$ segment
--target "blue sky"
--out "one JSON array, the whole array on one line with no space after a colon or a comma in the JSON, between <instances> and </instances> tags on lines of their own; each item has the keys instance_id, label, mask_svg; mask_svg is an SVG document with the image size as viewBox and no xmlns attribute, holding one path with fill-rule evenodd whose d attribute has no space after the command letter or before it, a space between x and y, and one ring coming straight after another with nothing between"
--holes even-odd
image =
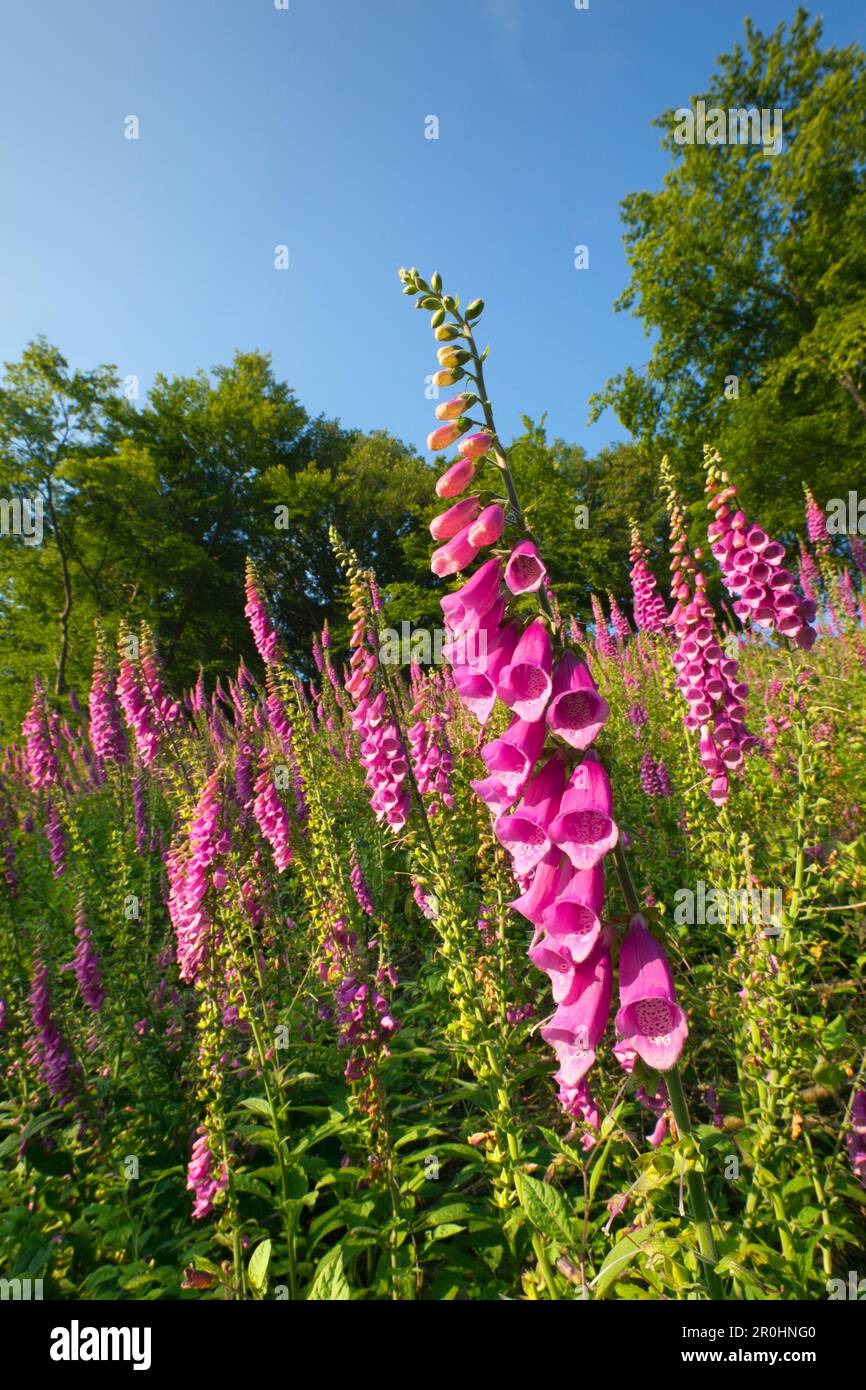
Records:
<instances>
[{"instance_id":1,"label":"blue sky","mask_svg":"<svg viewBox=\"0 0 866 1390\"><path fill-rule=\"evenodd\" d=\"M586 12L565 0L295 0L286 11L258 0L6 0L0 58L0 188L0 359L16 358L30 337L43 332L79 367L110 361L148 387L155 372L186 373L229 360L235 348L267 350L308 410L363 428L385 427L422 449L432 414L423 386L434 360L426 315L413 313L395 278L400 264L440 270L449 289L488 301L483 337L493 345L488 382L503 435L518 428L520 414L548 415L550 430L594 451L623 433L612 415L587 428L587 399L614 371L646 361L649 346L638 321L612 311L627 278L617 204L629 190L658 187L666 166L652 118L704 88L717 56L739 39L747 12L764 30L792 17L797 5L775 1L592 0ZM827 43L865 41L866 7L861 0L829 0L821 7ZM576 244L589 246L590 270L574 270ZM277 244L289 246L290 269L273 269ZM123 138L129 114L141 122L138 141ZM425 140L425 118L439 117L439 140Z\"/></svg>"}]
</instances>

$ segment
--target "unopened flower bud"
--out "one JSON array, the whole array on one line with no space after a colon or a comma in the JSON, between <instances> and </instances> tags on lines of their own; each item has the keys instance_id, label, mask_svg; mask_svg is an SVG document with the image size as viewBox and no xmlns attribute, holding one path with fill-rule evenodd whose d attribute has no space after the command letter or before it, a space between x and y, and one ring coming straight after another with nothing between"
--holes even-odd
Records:
<instances>
[{"instance_id":1,"label":"unopened flower bud","mask_svg":"<svg viewBox=\"0 0 866 1390\"><path fill-rule=\"evenodd\" d=\"M452 347L443 347L437 350L437 357L441 367L451 369L463 366L470 359L470 353L464 349Z\"/></svg>"},{"instance_id":2,"label":"unopened flower bud","mask_svg":"<svg viewBox=\"0 0 866 1390\"><path fill-rule=\"evenodd\" d=\"M460 436L460 430L456 421L436 428L428 435L427 448L432 452L439 451L450 446Z\"/></svg>"},{"instance_id":3,"label":"unopened flower bud","mask_svg":"<svg viewBox=\"0 0 866 1390\"><path fill-rule=\"evenodd\" d=\"M472 546L478 548L495 543L502 535L505 523L505 516L503 508L498 504L492 504L483 510L475 522L468 529L468 539Z\"/></svg>"},{"instance_id":4,"label":"unopened flower bud","mask_svg":"<svg viewBox=\"0 0 866 1390\"><path fill-rule=\"evenodd\" d=\"M457 496L469 486L475 476L476 466L472 460L466 459L460 459L447 470L438 480L435 489L436 493L440 498L444 498Z\"/></svg>"},{"instance_id":5,"label":"unopened flower bud","mask_svg":"<svg viewBox=\"0 0 866 1390\"><path fill-rule=\"evenodd\" d=\"M460 417L469 406L469 398L465 395L460 395L439 405L435 413L437 419L447 421L454 420Z\"/></svg>"},{"instance_id":6,"label":"unopened flower bud","mask_svg":"<svg viewBox=\"0 0 866 1390\"><path fill-rule=\"evenodd\" d=\"M462 440L458 447L458 452L463 459L472 459L477 458L488 452L493 442L491 435L485 432L480 432L468 436Z\"/></svg>"}]
</instances>

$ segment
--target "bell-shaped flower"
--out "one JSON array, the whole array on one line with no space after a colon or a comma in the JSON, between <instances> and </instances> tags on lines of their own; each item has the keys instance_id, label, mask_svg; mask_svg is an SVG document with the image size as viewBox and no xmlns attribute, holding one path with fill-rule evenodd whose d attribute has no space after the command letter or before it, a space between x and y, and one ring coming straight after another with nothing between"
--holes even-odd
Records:
<instances>
[{"instance_id":1,"label":"bell-shaped flower","mask_svg":"<svg viewBox=\"0 0 866 1390\"><path fill-rule=\"evenodd\" d=\"M430 533L435 541L444 541L450 539L466 526L475 520L481 509L480 499L476 496L470 496L459 501L442 513L433 518L430 524Z\"/></svg>"},{"instance_id":2,"label":"bell-shaped flower","mask_svg":"<svg viewBox=\"0 0 866 1390\"><path fill-rule=\"evenodd\" d=\"M436 495L443 499L457 496L470 485L475 475L476 467L473 461L465 459L460 459L444 472L439 478L435 486Z\"/></svg>"},{"instance_id":3,"label":"bell-shaped flower","mask_svg":"<svg viewBox=\"0 0 866 1390\"><path fill-rule=\"evenodd\" d=\"M494 827L500 842L511 854L515 873L519 876L526 875L551 848L548 832L548 827L556 814L566 785L566 779L562 756L555 754L544 765L531 781L513 814L499 817Z\"/></svg>"},{"instance_id":4,"label":"bell-shaped flower","mask_svg":"<svg viewBox=\"0 0 866 1390\"><path fill-rule=\"evenodd\" d=\"M537 591L541 586L547 573L536 546L533 542L525 540L518 543L512 551L506 566L505 577L506 586L514 595Z\"/></svg>"},{"instance_id":5,"label":"bell-shaped flower","mask_svg":"<svg viewBox=\"0 0 866 1390\"><path fill-rule=\"evenodd\" d=\"M618 829L611 816L612 800L609 780L605 770L591 751L575 771L562 800L560 813L551 825L550 837L568 856L575 869L591 869L617 844Z\"/></svg>"},{"instance_id":6,"label":"bell-shaped flower","mask_svg":"<svg viewBox=\"0 0 866 1390\"><path fill-rule=\"evenodd\" d=\"M556 899L566 887L572 873L568 859L557 848L553 848L540 860L532 872L531 881L523 893L507 905L525 917L540 931L545 911Z\"/></svg>"},{"instance_id":7,"label":"bell-shaped flower","mask_svg":"<svg viewBox=\"0 0 866 1390\"><path fill-rule=\"evenodd\" d=\"M676 1000L673 982L665 951L649 930L645 918L640 913L633 915L620 953L619 966L619 991L620 1007L616 1017L616 1031L650 1068L662 1071L670 1070L678 1061L688 1032L686 1017Z\"/></svg>"},{"instance_id":8,"label":"bell-shaped flower","mask_svg":"<svg viewBox=\"0 0 866 1390\"><path fill-rule=\"evenodd\" d=\"M550 635L547 625L538 617L527 628L517 645L511 664L503 670L500 685L500 697L522 719L534 721L542 717L552 691L552 652Z\"/></svg>"},{"instance_id":9,"label":"bell-shaped flower","mask_svg":"<svg viewBox=\"0 0 866 1390\"><path fill-rule=\"evenodd\" d=\"M435 550L432 555L430 565L432 572L441 578L465 569L471 564L478 552L478 548L472 542L470 538L471 526L467 525L453 537Z\"/></svg>"},{"instance_id":10,"label":"bell-shaped flower","mask_svg":"<svg viewBox=\"0 0 866 1390\"><path fill-rule=\"evenodd\" d=\"M541 753L545 737L545 726L543 721L529 722L516 717L504 733L481 750L481 757L490 775L488 782L499 781L506 806L513 804L525 786ZM473 789L486 800L480 789L482 782L472 782Z\"/></svg>"},{"instance_id":11,"label":"bell-shaped flower","mask_svg":"<svg viewBox=\"0 0 866 1390\"><path fill-rule=\"evenodd\" d=\"M494 558L479 567L463 587L455 593L447 595L440 601L448 626L456 636L476 628L497 600L501 581L502 567L500 561Z\"/></svg>"},{"instance_id":12,"label":"bell-shaped flower","mask_svg":"<svg viewBox=\"0 0 866 1390\"><path fill-rule=\"evenodd\" d=\"M593 742L609 716L609 705L599 694L588 668L572 651L566 651L558 663L553 677L552 699L547 711L547 722L552 732L574 748L585 750Z\"/></svg>"},{"instance_id":13,"label":"bell-shaped flower","mask_svg":"<svg viewBox=\"0 0 866 1390\"><path fill-rule=\"evenodd\" d=\"M573 1002L559 1006L549 1023L541 1029L541 1035L555 1051L559 1065L559 1081L567 1087L575 1086L583 1079L595 1061L595 1050L606 1026L612 998L613 972L610 951L606 943L601 943L591 959L578 969L578 993Z\"/></svg>"},{"instance_id":14,"label":"bell-shaped flower","mask_svg":"<svg viewBox=\"0 0 866 1390\"><path fill-rule=\"evenodd\" d=\"M564 891L546 911L543 919L544 927L551 938L563 941L574 961L580 963L590 956L601 934L601 915L604 899L604 871L600 862L592 869L575 871Z\"/></svg>"}]
</instances>

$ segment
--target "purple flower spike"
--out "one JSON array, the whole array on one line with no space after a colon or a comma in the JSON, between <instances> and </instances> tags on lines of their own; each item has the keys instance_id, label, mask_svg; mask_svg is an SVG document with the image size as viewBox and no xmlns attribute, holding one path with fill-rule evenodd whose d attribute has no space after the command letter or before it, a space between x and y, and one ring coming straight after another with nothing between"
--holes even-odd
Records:
<instances>
[{"instance_id":1,"label":"purple flower spike","mask_svg":"<svg viewBox=\"0 0 866 1390\"><path fill-rule=\"evenodd\" d=\"M619 965L619 986L620 1008L616 1017L616 1030L649 1067L667 1072L678 1062L688 1030L685 1014L677 1004L672 977L664 950L649 931L645 918L639 913L633 916L621 951Z\"/></svg>"}]
</instances>

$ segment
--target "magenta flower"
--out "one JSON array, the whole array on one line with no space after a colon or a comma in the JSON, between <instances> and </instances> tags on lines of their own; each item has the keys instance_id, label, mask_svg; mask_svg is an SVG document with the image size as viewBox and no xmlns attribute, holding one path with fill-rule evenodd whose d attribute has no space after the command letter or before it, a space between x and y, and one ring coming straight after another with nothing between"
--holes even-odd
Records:
<instances>
[{"instance_id":1,"label":"magenta flower","mask_svg":"<svg viewBox=\"0 0 866 1390\"><path fill-rule=\"evenodd\" d=\"M26 763L28 779L32 787L36 790L50 785L58 780L59 774L58 761L48 725L43 691L39 678L34 677L34 697L30 708L22 724L22 733L26 741Z\"/></svg>"},{"instance_id":2,"label":"magenta flower","mask_svg":"<svg viewBox=\"0 0 866 1390\"><path fill-rule=\"evenodd\" d=\"M72 964L81 996L86 1005L96 1014L101 1010L105 997L105 991L103 986L101 963L85 919L83 903L79 902L75 919L76 923L74 932L77 942Z\"/></svg>"},{"instance_id":3,"label":"magenta flower","mask_svg":"<svg viewBox=\"0 0 866 1390\"><path fill-rule=\"evenodd\" d=\"M541 1029L541 1035L552 1047L557 1055L559 1069L556 1079L562 1086L573 1087L582 1081L595 1061L595 1050L605 1029L610 1009L613 985L613 973L610 949L603 943L588 961L576 969L577 982L574 987L574 1002L560 1004L549 1024Z\"/></svg>"},{"instance_id":4,"label":"magenta flower","mask_svg":"<svg viewBox=\"0 0 866 1390\"><path fill-rule=\"evenodd\" d=\"M492 504L484 509L476 520L469 526L469 540L472 545L479 548L493 544L500 538L504 530L505 522L505 512L500 504Z\"/></svg>"},{"instance_id":5,"label":"magenta flower","mask_svg":"<svg viewBox=\"0 0 866 1390\"><path fill-rule=\"evenodd\" d=\"M619 831L612 818L612 798L608 775L602 765L590 752L573 774L560 806L560 812L550 826L550 838L567 855L576 870L592 869L617 844Z\"/></svg>"},{"instance_id":6,"label":"magenta flower","mask_svg":"<svg viewBox=\"0 0 866 1390\"><path fill-rule=\"evenodd\" d=\"M616 655L616 645L610 634L608 623L600 600L594 593L591 597L591 603L595 624L595 644L597 650L602 657L610 658Z\"/></svg>"},{"instance_id":7,"label":"magenta flower","mask_svg":"<svg viewBox=\"0 0 866 1390\"><path fill-rule=\"evenodd\" d=\"M558 847L552 847L537 864L524 891L507 905L518 912L540 930L543 924L545 912L556 900L568 885L573 873L567 858Z\"/></svg>"},{"instance_id":8,"label":"magenta flower","mask_svg":"<svg viewBox=\"0 0 866 1390\"><path fill-rule=\"evenodd\" d=\"M462 701L471 711L482 727L487 723L493 710L502 685L504 671L512 663L518 640L519 630L514 623L488 637L489 630L486 620L476 631L485 633L485 653L478 655L478 660L472 664L463 665L453 664L453 674L455 685Z\"/></svg>"},{"instance_id":9,"label":"magenta flower","mask_svg":"<svg viewBox=\"0 0 866 1390\"><path fill-rule=\"evenodd\" d=\"M808 486L804 483L804 490L806 497L806 504L805 513L808 539L810 543L826 553L830 546L830 538L823 510Z\"/></svg>"},{"instance_id":10,"label":"magenta flower","mask_svg":"<svg viewBox=\"0 0 866 1390\"><path fill-rule=\"evenodd\" d=\"M498 599L502 572L501 562L494 558L480 566L462 588L455 593L446 595L440 602L448 626L454 634L460 635L476 628Z\"/></svg>"},{"instance_id":11,"label":"magenta flower","mask_svg":"<svg viewBox=\"0 0 866 1390\"><path fill-rule=\"evenodd\" d=\"M678 1062L688 1030L685 1014L676 1001L672 977L664 950L649 931L645 918L640 913L633 915L620 953L619 966L619 992L620 1006L615 1023L617 1032L650 1068L662 1071L670 1070Z\"/></svg>"},{"instance_id":12,"label":"magenta flower","mask_svg":"<svg viewBox=\"0 0 866 1390\"><path fill-rule=\"evenodd\" d=\"M866 1090L859 1090L855 1096L851 1112L850 1129L846 1139L846 1145L850 1163L856 1177L866 1186Z\"/></svg>"},{"instance_id":13,"label":"magenta flower","mask_svg":"<svg viewBox=\"0 0 866 1390\"><path fill-rule=\"evenodd\" d=\"M228 1174L225 1165L217 1166L212 1152L210 1136L205 1126L199 1126L187 1170L187 1189L194 1193L193 1218L202 1219L210 1215L218 1198L228 1184Z\"/></svg>"},{"instance_id":14,"label":"magenta flower","mask_svg":"<svg viewBox=\"0 0 866 1390\"><path fill-rule=\"evenodd\" d=\"M267 607L259 591L254 566L248 559L246 574L246 599L245 614L249 621L258 653L265 665L271 665L279 660L280 652L277 634L269 615Z\"/></svg>"},{"instance_id":15,"label":"magenta flower","mask_svg":"<svg viewBox=\"0 0 866 1390\"><path fill-rule=\"evenodd\" d=\"M709 495L708 506L714 513L714 519L708 529L712 552L720 566L724 584L734 598L733 610L744 623L750 621L759 627L771 628L792 640L804 650L810 650L817 635L811 625L816 615L816 604L796 593L793 576L783 567L785 551L783 546L771 540L759 526L750 526L741 510L730 513L738 490L716 466L717 456L711 456L707 462L708 472L706 490Z\"/></svg>"},{"instance_id":16,"label":"magenta flower","mask_svg":"<svg viewBox=\"0 0 866 1390\"><path fill-rule=\"evenodd\" d=\"M464 569L473 561L478 552L478 548L469 537L473 527L468 525L433 552L430 563L431 571L439 577L445 577Z\"/></svg>"},{"instance_id":17,"label":"magenta flower","mask_svg":"<svg viewBox=\"0 0 866 1390\"><path fill-rule=\"evenodd\" d=\"M548 834L549 827L557 812L566 784L565 770L561 756L557 754L550 758L529 784L521 800L512 814L500 816L495 823L495 831L500 842L511 854L515 874L519 877L526 875L552 847Z\"/></svg>"},{"instance_id":18,"label":"magenta flower","mask_svg":"<svg viewBox=\"0 0 866 1390\"><path fill-rule=\"evenodd\" d=\"M481 507L480 499L475 495L461 500L432 520L429 527L431 535L436 542L449 540L478 517Z\"/></svg>"},{"instance_id":19,"label":"magenta flower","mask_svg":"<svg viewBox=\"0 0 866 1390\"><path fill-rule=\"evenodd\" d=\"M535 544L527 539L518 543L511 552L505 571L505 582L508 589L515 595L539 591L546 576L547 572Z\"/></svg>"},{"instance_id":20,"label":"magenta flower","mask_svg":"<svg viewBox=\"0 0 866 1390\"><path fill-rule=\"evenodd\" d=\"M259 759L259 771L254 784L253 814L260 831L271 847L277 872L282 874L292 863L294 852L291 842L291 822L287 811L277 791L267 752L263 750Z\"/></svg>"},{"instance_id":21,"label":"magenta flower","mask_svg":"<svg viewBox=\"0 0 866 1390\"><path fill-rule=\"evenodd\" d=\"M545 737L544 721L525 721L516 716L506 731L481 750L481 757L490 775L485 781L478 781L471 784L476 793L498 814L512 804L524 788L541 753Z\"/></svg>"},{"instance_id":22,"label":"magenta flower","mask_svg":"<svg viewBox=\"0 0 866 1390\"><path fill-rule=\"evenodd\" d=\"M622 611L614 595L608 592L609 607L612 625L617 639L623 642L631 635L631 629L627 617Z\"/></svg>"},{"instance_id":23,"label":"magenta flower","mask_svg":"<svg viewBox=\"0 0 866 1390\"><path fill-rule=\"evenodd\" d=\"M492 444L492 438L486 431L464 436L458 445L458 453L462 459L476 459L488 452Z\"/></svg>"},{"instance_id":24,"label":"magenta flower","mask_svg":"<svg viewBox=\"0 0 866 1390\"><path fill-rule=\"evenodd\" d=\"M546 716L551 731L571 746L580 750L587 749L597 736L609 716L609 708L606 701L598 694L596 685L588 669L572 651L566 651L558 662L553 680L551 701Z\"/></svg>"},{"instance_id":25,"label":"magenta flower","mask_svg":"<svg viewBox=\"0 0 866 1390\"><path fill-rule=\"evenodd\" d=\"M90 735L94 751L103 761L122 765L126 759L126 744L119 701L116 696L115 684L108 667L107 655L104 644L100 639L95 653L91 686L88 699L90 718Z\"/></svg>"},{"instance_id":26,"label":"magenta flower","mask_svg":"<svg viewBox=\"0 0 866 1390\"><path fill-rule=\"evenodd\" d=\"M633 524L631 534L631 549L630 553L631 567L630 575L633 595L635 623L639 631L658 633L663 631L668 621L668 616L664 602L657 590L656 581L647 564L647 552L643 544L637 527Z\"/></svg>"},{"instance_id":27,"label":"magenta flower","mask_svg":"<svg viewBox=\"0 0 866 1390\"><path fill-rule=\"evenodd\" d=\"M502 670L500 693L504 703L522 719L533 721L541 719L552 691L551 669L552 665L552 649L549 629L541 618L537 618L529 625L516 646L511 663Z\"/></svg>"},{"instance_id":28,"label":"magenta flower","mask_svg":"<svg viewBox=\"0 0 866 1390\"><path fill-rule=\"evenodd\" d=\"M551 946L561 941L574 962L578 964L587 959L594 949L602 931L601 916L604 899L604 872L601 862L590 869L575 871L565 889L552 905L546 909L542 920Z\"/></svg>"},{"instance_id":29,"label":"magenta flower","mask_svg":"<svg viewBox=\"0 0 866 1390\"><path fill-rule=\"evenodd\" d=\"M443 499L457 496L467 488L473 480L476 472L476 464L470 459L460 459L442 474L436 483L435 490L437 496Z\"/></svg>"}]
</instances>

